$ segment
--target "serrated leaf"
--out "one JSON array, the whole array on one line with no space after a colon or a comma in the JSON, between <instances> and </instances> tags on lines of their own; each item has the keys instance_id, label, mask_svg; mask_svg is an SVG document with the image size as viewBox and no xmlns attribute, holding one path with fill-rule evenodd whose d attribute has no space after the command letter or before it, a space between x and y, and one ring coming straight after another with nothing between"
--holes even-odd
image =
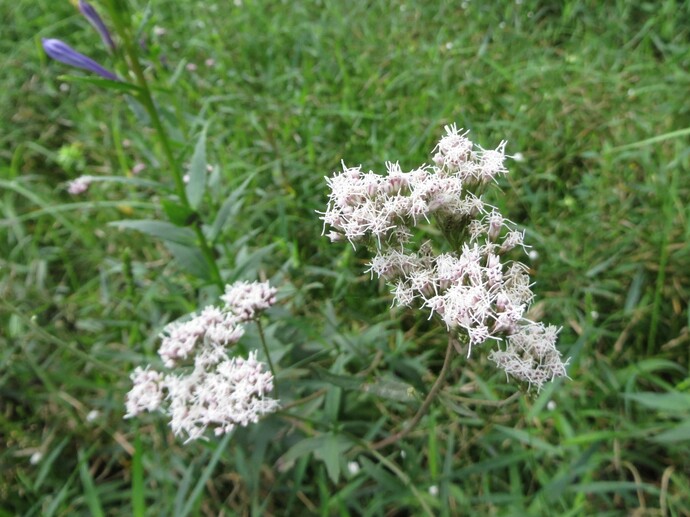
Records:
<instances>
[{"instance_id":1,"label":"serrated leaf","mask_svg":"<svg viewBox=\"0 0 690 517\"><path fill-rule=\"evenodd\" d=\"M189 181L186 186L186 191L189 203L192 209L196 210L199 206L203 197L206 181L207 164L206 159L206 138L207 126L205 126L200 135L195 146L194 153L190 162L189 177Z\"/></svg>"},{"instance_id":2,"label":"serrated leaf","mask_svg":"<svg viewBox=\"0 0 690 517\"><path fill-rule=\"evenodd\" d=\"M186 246L194 246L196 242L196 237L193 231L188 228L182 228L168 222L152 220L121 220L108 223L110 226L114 226L120 228L132 229L157 238L162 240L179 244Z\"/></svg>"},{"instance_id":3,"label":"serrated leaf","mask_svg":"<svg viewBox=\"0 0 690 517\"><path fill-rule=\"evenodd\" d=\"M165 245L170 251L178 264L187 272L203 280L209 280L211 276L208 264L203 255L198 248L191 246L184 245L173 242L166 242Z\"/></svg>"}]
</instances>

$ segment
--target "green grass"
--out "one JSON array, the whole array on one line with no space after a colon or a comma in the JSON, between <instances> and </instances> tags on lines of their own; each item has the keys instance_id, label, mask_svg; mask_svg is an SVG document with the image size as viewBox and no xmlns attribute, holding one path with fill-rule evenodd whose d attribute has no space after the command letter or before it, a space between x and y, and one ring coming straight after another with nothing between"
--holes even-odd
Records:
<instances>
[{"instance_id":1,"label":"green grass","mask_svg":"<svg viewBox=\"0 0 690 517\"><path fill-rule=\"evenodd\" d=\"M68 197L64 182L81 174L125 175L136 162L147 164L140 177L173 185L148 127L118 94L80 83L62 83L60 74L79 74L45 58L39 37L60 37L109 66L113 64L94 33L67 2L27 1L0 4L5 27L0 45L0 211L0 441L0 515L418 515L630 515L690 515L689 340L690 259L689 106L690 35L688 2L465 2L294 2L152 2L147 35L158 101L177 143L175 151L188 161L204 123L209 122L207 155L220 174L204 205L208 217L249 178L241 206L223 230L218 247L222 272L228 280L265 276L281 287L282 303L271 311L268 342L292 376L280 379L282 395L294 399L325 389L286 426L279 416L235 433L230 439L185 445L173 438L160 415L133 422L122 418L131 369L154 358L157 334L166 323L213 300L217 293L178 268L165 247L107 224L115 220L161 217L159 189L128 184L96 183L85 198ZM326 242L317 213L327 201L324 177L340 167L340 161L375 169L390 159L408 169L425 162L445 123L471 128L474 141L488 148L507 138L508 152L524 154L491 200L522 227L539 258L530 263L537 295L534 316L563 327L559 346L571 359L569 379L553 384L535 398L520 396L478 349L470 360L457 356L443 392L414 432L379 456L361 450L361 440L380 440L410 419L443 362L444 333L420 314L391 311L388 291L363 273L366 251ZM412 385L417 399L388 400L365 391L359 381ZM256 332L247 333L246 347L258 346ZM357 476L347 473L351 460L362 466ZM154 24L168 30L164 36L151 36Z\"/></svg>"}]
</instances>

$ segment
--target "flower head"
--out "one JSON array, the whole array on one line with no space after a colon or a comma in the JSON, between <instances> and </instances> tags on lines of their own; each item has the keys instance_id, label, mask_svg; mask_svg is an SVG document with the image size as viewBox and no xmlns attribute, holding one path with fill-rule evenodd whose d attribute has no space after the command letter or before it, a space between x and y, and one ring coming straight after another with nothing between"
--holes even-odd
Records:
<instances>
[{"instance_id":1,"label":"flower head","mask_svg":"<svg viewBox=\"0 0 690 517\"><path fill-rule=\"evenodd\" d=\"M274 384L273 374L256 358L256 352L250 352L247 358L228 356L227 347L237 342L244 333L243 322L253 319L263 310L275 302L275 290L266 283L239 282L226 287L225 306L209 306L182 322L174 322L164 327L159 354L165 366L173 370L166 373L138 366L131 375L133 386L126 398L127 418L149 411L162 410L170 415L170 425L175 435L185 435L188 441L201 438L209 427L218 435L232 431L238 425L245 426L278 409L280 402L269 396Z\"/></svg>"},{"instance_id":2,"label":"flower head","mask_svg":"<svg viewBox=\"0 0 690 517\"><path fill-rule=\"evenodd\" d=\"M273 305L276 301L276 294L277 290L269 285L268 282L237 282L234 284L226 287L225 293L221 298L225 303L225 309L229 311L238 317L240 321L247 321L255 318L261 312Z\"/></svg>"},{"instance_id":3,"label":"flower head","mask_svg":"<svg viewBox=\"0 0 690 517\"><path fill-rule=\"evenodd\" d=\"M487 185L509 172L504 164L506 142L502 140L495 149L486 150L474 144L468 137L469 132L450 125L436 146L432 166L426 165L405 173L398 163L387 162L385 174L363 173L361 167L345 167L326 180L331 190L327 208L320 218L332 229L328 235L331 241L346 239L354 245L363 241L376 251L367 270L388 282L394 295L394 304L423 308L440 318L450 332L463 336L469 350L490 341L496 344L508 340L507 349L494 351L490 357L509 374L540 388L546 380L565 375L565 365L555 347L557 329L530 322L524 316L533 298L527 268L519 262L505 259L505 255L516 247L524 247L524 234L496 208L486 204L479 195ZM421 224L434 225L450 246L450 252L436 253L432 240L412 239L414 233L421 233Z\"/></svg>"}]
</instances>

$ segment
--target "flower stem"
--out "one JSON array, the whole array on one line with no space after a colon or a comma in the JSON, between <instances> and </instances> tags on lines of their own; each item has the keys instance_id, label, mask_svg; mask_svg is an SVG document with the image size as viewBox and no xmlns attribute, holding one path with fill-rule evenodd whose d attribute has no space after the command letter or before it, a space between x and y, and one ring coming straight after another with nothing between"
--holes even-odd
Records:
<instances>
[{"instance_id":1,"label":"flower stem","mask_svg":"<svg viewBox=\"0 0 690 517\"><path fill-rule=\"evenodd\" d=\"M455 338L450 335L442 368L434 384L420 407L410 423L402 430L386 438L370 445L370 450L377 450L392 444L408 435L416 426L427 411L436 396L440 390L442 386L449 368L453 355L453 351L455 347Z\"/></svg>"},{"instance_id":2,"label":"flower stem","mask_svg":"<svg viewBox=\"0 0 690 517\"><path fill-rule=\"evenodd\" d=\"M140 91L137 97L147 111L157 135L170 170L172 171L177 193L183 205L192 212L197 213L190 205L187 195L182 170L179 163L175 158L169 136L161 120L154 102L149 85L138 57L137 51L129 30L129 24L124 21L117 6L112 6L111 11L113 21L122 40L126 55L129 59L131 69L136 78ZM212 250L202 230L201 222L196 216L191 224L195 233L201 251L210 269L211 279L222 291L224 285L221 275Z\"/></svg>"},{"instance_id":3,"label":"flower stem","mask_svg":"<svg viewBox=\"0 0 690 517\"><path fill-rule=\"evenodd\" d=\"M268 362L270 370L274 378L274 391L276 398L279 398L279 393L277 383L276 371L272 362L270 354L266 343L265 336L261 322L259 319L255 319L258 329L262 346Z\"/></svg>"}]
</instances>

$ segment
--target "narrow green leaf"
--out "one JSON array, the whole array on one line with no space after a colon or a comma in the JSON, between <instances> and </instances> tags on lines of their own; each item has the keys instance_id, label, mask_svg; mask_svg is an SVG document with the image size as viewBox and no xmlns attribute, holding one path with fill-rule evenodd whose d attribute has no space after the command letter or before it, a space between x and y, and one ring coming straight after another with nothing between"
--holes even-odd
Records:
<instances>
[{"instance_id":1,"label":"narrow green leaf","mask_svg":"<svg viewBox=\"0 0 690 517\"><path fill-rule=\"evenodd\" d=\"M43 460L38 474L36 477L33 489L38 492L47 476L51 471L53 465L68 442L68 438L64 438L61 442L54 447L51 447L50 453Z\"/></svg>"},{"instance_id":2,"label":"narrow green leaf","mask_svg":"<svg viewBox=\"0 0 690 517\"><path fill-rule=\"evenodd\" d=\"M657 410L666 411L677 413L681 413L690 411L690 394L674 392L661 393L647 392L637 393L624 394L625 398L631 399L641 404L646 407Z\"/></svg>"},{"instance_id":3,"label":"narrow green leaf","mask_svg":"<svg viewBox=\"0 0 690 517\"><path fill-rule=\"evenodd\" d=\"M196 237L193 231L188 228L182 228L168 222L152 220L121 220L108 223L110 226L114 226L120 228L132 229L163 240L187 246L194 246L196 242Z\"/></svg>"},{"instance_id":4,"label":"narrow green leaf","mask_svg":"<svg viewBox=\"0 0 690 517\"><path fill-rule=\"evenodd\" d=\"M540 438L531 435L526 431L520 429L516 429L503 426L497 425L496 430L505 435L527 446L544 451L552 455L560 455L562 451L557 447L546 442Z\"/></svg>"},{"instance_id":5,"label":"narrow green leaf","mask_svg":"<svg viewBox=\"0 0 690 517\"><path fill-rule=\"evenodd\" d=\"M334 374L327 370L317 365L310 365L310 368L320 380L325 381L325 384L329 386L335 386L350 390L362 389L362 380L349 375L340 375Z\"/></svg>"},{"instance_id":6,"label":"narrow green leaf","mask_svg":"<svg viewBox=\"0 0 690 517\"><path fill-rule=\"evenodd\" d=\"M192 209L196 210L199 206L203 197L206 181L206 171L207 167L206 154L206 138L207 126L205 126L201 133L195 147L193 156L191 160L189 174L189 181L186 186L186 191L189 202Z\"/></svg>"},{"instance_id":7,"label":"narrow green leaf","mask_svg":"<svg viewBox=\"0 0 690 517\"><path fill-rule=\"evenodd\" d=\"M243 204L242 198L249 183L253 178L255 174L251 174L238 188L236 188L224 202L218 212L210 230L209 237L210 241L215 241L221 233L223 228L237 216Z\"/></svg>"},{"instance_id":8,"label":"narrow green leaf","mask_svg":"<svg viewBox=\"0 0 690 517\"><path fill-rule=\"evenodd\" d=\"M690 419L686 419L678 425L672 428L662 432L651 438L654 442L663 443L690 442Z\"/></svg>"},{"instance_id":9,"label":"narrow green leaf","mask_svg":"<svg viewBox=\"0 0 690 517\"><path fill-rule=\"evenodd\" d=\"M568 488L567 491L572 492L581 492L588 495L600 493L630 491L644 490L648 493L658 495L660 491L659 488L647 483L638 483L631 481L594 481L575 485Z\"/></svg>"},{"instance_id":10,"label":"narrow green leaf","mask_svg":"<svg viewBox=\"0 0 690 517\"><path fill-rule=\"evenodd\" d=\"M103 517L104 513L90 472L88 468L88 459L84 454L82 449L78 450L79 464L79 470L80 476L84 490L86 499L91 515L95 517Z\"/></svg>"},{"instance_id":11,"label":"narrow green leaf","mask_svg":"<svg viewBox=\"0 0 690 517\"><path fill-rule=\"evenodd\" d=\"M89 84L112 90L128 93L140 93L141 89L139 86L129 83L121 81L114 81L109 79L93 77L65 75L61 75L57 78L62 81L74 83Z\"/></svg>"},{"instance_id":12,"label":"narrow green leaf","mask_svg":"<svg viewBox=\"0 0 690 517\"><path fill-rule=\"evenodd\" d=\"M180 515L185 516L190 513L195 502L202 492L208 480L213 472L228 444L233 433L227 433L218 444L210 460L197 480L197 482L185 504Z\"/></svg>"}]
</instances>

